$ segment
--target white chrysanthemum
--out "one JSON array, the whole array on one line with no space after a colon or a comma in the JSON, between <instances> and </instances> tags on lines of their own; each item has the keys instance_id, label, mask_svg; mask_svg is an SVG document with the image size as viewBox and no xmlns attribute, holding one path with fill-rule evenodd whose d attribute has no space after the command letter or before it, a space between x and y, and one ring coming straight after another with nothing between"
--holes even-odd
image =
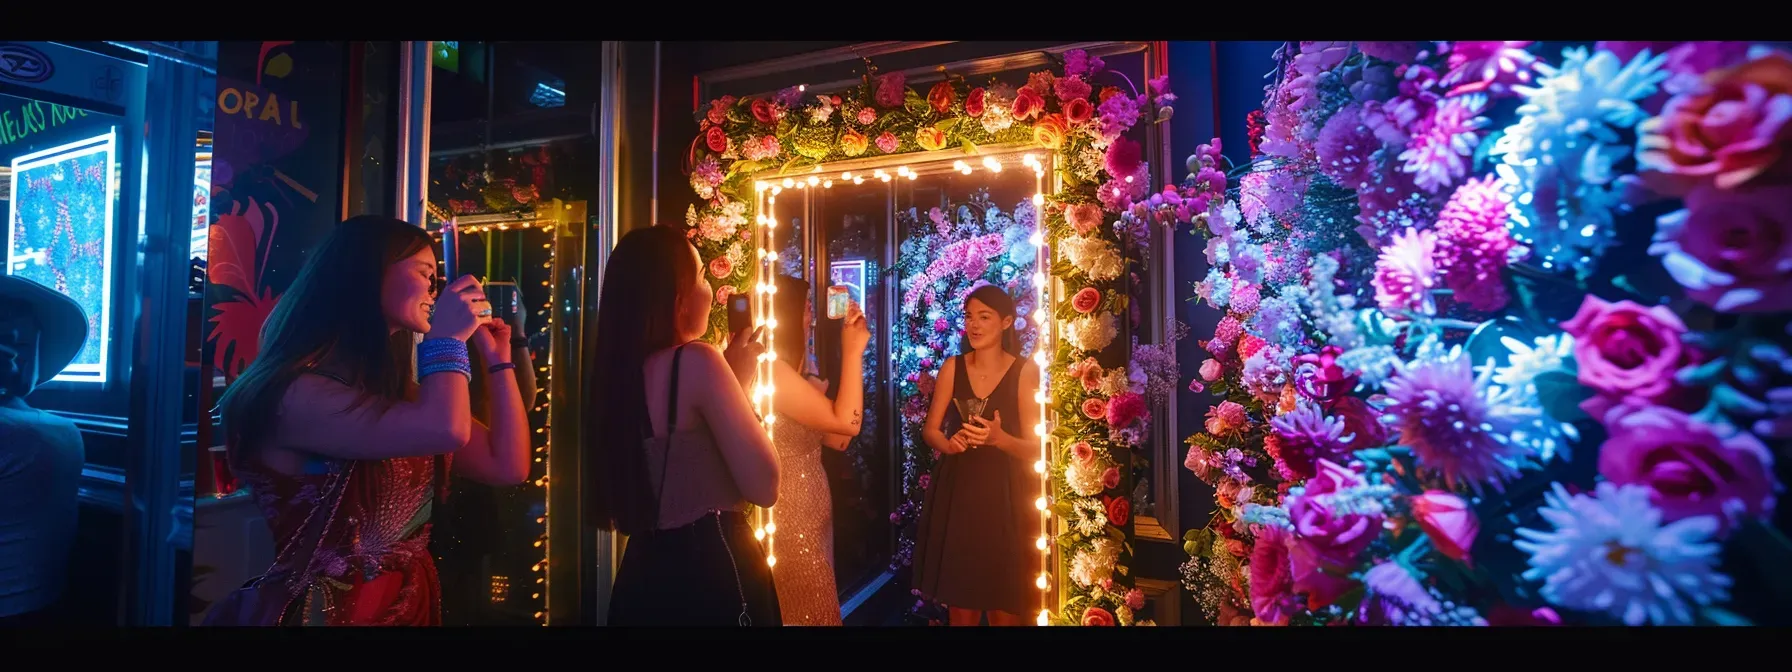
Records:
<instances>
[{"instance_id":1,"label":"white chrysanthemum","mask_svg":"<svg viewBox=\"0 0 1792 672\"><path fill-rule=\"evenodd\" d=\"M1113 341L1117 334L1115 316L1108 311L1068 321L1064 326L1064 336L1074 348L1085 351L1096 352L1103 350Z\"/></svg>"},{"instance_id":2,"label":"white chrysanthemum","mask_svg":"<svg viewBox=\"0 0 1792 672\"><path fill-rule=\"evenodd\" d=\"M1105 508L1100 500L1091 498L1077 500L1073 508L1073 514L1070 521L1072 529L1078 534L1085 537L1105 537L1108 521Z\"/></svg>"},{"instance_id":3,"label":"white chrysanthemum","mask_svg":"<svg viewBox=\"0 0 1792 672\"><path fill-rule=\"evenodd\" d=\"M1098 584L1104 579L1110 578L1114 571L1120 550L1118 543L1106 537L1100 537L1090 540L1091 549L1079 549L1073 557L1071 565L1071 579L1080 586L1090 586Z\"/></svg>"},{"instance_id":4,"label":"white chrysanthemum","mask_svg":"<svg viewBox=\"0 0 1792 672\"><path fill-rule=\"evenodd\" d=\"M1109 242L1101 238L1090 236L1067 236L1059 242L1059 247L1071 265L1081 271L1092 281L1101 282L1118 278L1124 270L1124 262L1116 248Z\"/></svg>"},{"instance_id":5,"label":"white chrysanthemum","mask_svg":"<svg viewBox=\"0 0 1792 672\"><path fill-rule=\"evenodd\" d=\"M1503 187L1514 197L1511 224L1515 238L1530 248L1548 266L1558 262L1586 269L1604 248L1613 242L1612 209L1620 204L1612 167L1632 152L1630 147L1620 144L1619 130L1629 129L1648 116L1638 103L1653 94L1670 73L1662 70L1667 54L1653 56L1645 49L1626 64L1610 51L1566 48L1560 68L1537 62L1538 84L1512 87L1527 101L1517 109L1520 121L1506 128L1489 153L1503 161L1496 169ZM1536 194L1556 194L1546 202L1537 201Z\"/></svg>"},{"instance_id":6,"label":"white chrysanthemum","mask_svg":"<svg viewBox=\"0 0 1792 672\"><path fill-rule=\"evenodd\" d=\"M1519 393L1526 400L1536 400L1537 390L1533 381L1539 374L1562 367L1565 361L1572 356L1574 342L1571 334L1562 333L1534 339L1533 345L1527 345L1522 341L1508 336L1501 338L1501 342L1510 352L1507 365L1496 369L1492 382Z\"/></svg>"},{"instance_id":7,"label":"white chrysanthemum","mask_svg":"<svg viewBox=\"0 0 1792 672\"><path fill-rule=\"evenodd\" d=\"M1068 487L1076 494L1085 497L1092 497L1101 493L1105 488L1102 477L1104 469L1098 463L1093 461L1086 463L1073 459L1066 467L1065 476Z\"/></svg>"},{"instance_id":8,"label":"white chrysanthemum","mask_svg":"<svg viewBox=\"0 0 1792 672\"><path fill-rule=\"evenodd\" d=\"M1644 486L1599 483L1593 495L1569 494L1558 482L1538 513L1555 528L1552 532L1519 528L1515 547L1531 555L1525 580L1543 580L1541 595L1552 604L1571 609L1606 613L1630 625L1687 625L1695 622L1692 608L1727 601L1731 579L1718 570L1720 545L1712 540L1720 524L1711 516L1695 516L1663 525L1661 512L1651 503L1651 490Z\"/></svg>"},{"instance_id":9,"label":"white chrysanthemum","mask_svg":"<svg viewBox=\"0 0 1792 672\"><path fill-rule=\"evenodd\" d=\"M1099 391L1102 395L1110 397L1130 391L1131 387L1131 382L1128 370L1118 368L1107 371L1102 378L1099 387Z\"/></svg>"}]
</instances>

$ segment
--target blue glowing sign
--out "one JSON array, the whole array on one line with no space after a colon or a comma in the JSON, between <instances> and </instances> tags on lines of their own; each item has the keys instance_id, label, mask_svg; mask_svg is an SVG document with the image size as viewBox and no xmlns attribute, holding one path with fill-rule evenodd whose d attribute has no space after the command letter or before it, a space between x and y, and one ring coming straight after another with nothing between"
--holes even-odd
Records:
<instances>
[{"instance_id":1,"label":"blue glowing sign","mask_svg":"<svg viewBox=\"0 0 1792 672\"><path fill-rule=\"evenodd\" d=\"M81 352L54 380L99 383L107 381L107 355L109 346L113 236L116 196L116 127L98 136L14 158L11 163L7 264L7 274L33 280L73 298L87 314L89 334Z\"/></svg>"}]
</instances>

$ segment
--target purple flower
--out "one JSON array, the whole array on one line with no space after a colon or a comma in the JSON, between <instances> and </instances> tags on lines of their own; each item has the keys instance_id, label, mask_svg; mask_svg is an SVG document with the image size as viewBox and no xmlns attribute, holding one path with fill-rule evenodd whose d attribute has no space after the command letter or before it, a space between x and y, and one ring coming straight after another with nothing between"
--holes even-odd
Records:
<instances>
[{"instance_id":1,"label":"purple flower","mask_svg":"<svg viewBox=\"0 0 1792 672\"><path fill-rule=\"evenodd\" d=\"M1441 475L1452 488L1467 485L1479 493L1484 483L1503 490L1503 483L1519 475L1515 463L1526 455L1523 442L1509 441L1507 415L1516 411L1488 392L1486 385L1494 370L1488 366L1478 379L1468 357L1458 354L1442 360L1423 360L1402 364L1395 376L1384 384L1390 402L1386 414L1400 430L1400 443L1411 448L1420 465Z\"/></svg>"}]
</instances>

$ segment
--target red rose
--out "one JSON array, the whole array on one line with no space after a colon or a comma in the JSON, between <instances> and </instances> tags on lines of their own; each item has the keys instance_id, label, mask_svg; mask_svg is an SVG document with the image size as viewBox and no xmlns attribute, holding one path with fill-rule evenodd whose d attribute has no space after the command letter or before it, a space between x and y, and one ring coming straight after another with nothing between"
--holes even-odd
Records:
<instances>
[{"instance_id":1,"label":"red rose","mask_svg":"<svg viewBox=\"0 0 1792 672\"><path fill-rule=\"evenodd\" d=\"M1094 108L1085 98L1069 99L1063 106L1063 113L1066 119L1073 125L1079 125L1092 119L1094 114Z\"/></svg>"},{"instance_id":2,"label":"red rose","mask_svg":"<svg viewBox=\"0 0 1792 672\"><path fill-rule=\"evenodd\" d=\"M721 127L717 126L713 126L708 129L705 135L706 144L711 151L719 153L726 151L728 146L728 137Z\"/></svg>"},{"instance_id":3,"label":"red rose","mask_svg":"<svg viewBox=\"0 0 1792 672\"><path fill-rule=\"evenodd\" d=\"M985 110L985 90L980 87L969 90L964 103L964 107L966 115L974 118L982 115Z\"/></svg>"},{"instance_id":4,"label":"red rose","mask_svg":"<svg viewBox=\"0 0 1792 672\"><path fill-rule=\"evenodd\" d=\"M1100 305L1101 297L1100 291L1092 287L1085 287L1077 292L1072 298L1071 302L1074 309L1080 313L1087 314L1096 309Z\"/></svg>"},{"instance_id":5,"label":"red rose","mask_svg":"<svg viewBox=\"0 0 1792 672\"><path fill-rule=\"evenodd\" d=\"M1100 420L1105 418L1107 410L1106 402L1102 399L1097 397L1092 397L1085 400L1082 405L1082 412L1089 418L1093 420Z\"/></svg>"},{"instance_id":6,"label":"red rose","mask_svg":"<svg viewBox=\"0 0 1792 672\"><path fill-rule=\"evenodd\" d=\"M763 99L754 99L751 104L751 111L755 119L763 124L769 125L774 124L777 120L776 110L772 103Z\"/></svg>"},{"instance_id":7,"label":"red rose","mask_svg":"<svg viewBox=\"0 0 1792 672\"><path fill-rule=\"evenodd\" d=\"M1126 525L1130 517L1130 498L1123 496L1103 496L1107 519L1114 525L1122 527Z\"/></svg>"},{"instance_id":8,"label":"red rose","mask_svg":"<svg viewBox=\"0 0 1792 672\"><path fill-rule=\"evenodd\" d=\"M1022 87L1017 93L1011 108L1012 116L1017 120L1025 120L1042 113L1045 101L1041 95L1029 88Z\"/></svg>"},{"instance_id":9,"label":"red rose","mask_svg":"<svg viewBox=\"0 0 1792 672\"><path fill-rule=\"evenodd\" d=\"M726 255L721 255L711 260L708 265L708 269L711 275L718 279L723 279L732 274L733 270L732 263Z\"/></svg>"},{"instance_id":10,"label":"red rose","mask_svg":"<svg viewBox=\"0 0 1792 672\"><path fill-rule=\"evenodd\" d=\"M1452 559L1465 562L1470 562L1470 551L1478 534L1479 524L1472 508L1459 496L1443 491L1429 490L1410 499L1411 508L1421 529L1440 553Z\"/></svg>"},{"instance_id":11,"label":"red rose","mask_svg":"<svg viewBox=\"0 0 1792 672\"><path fill-rule=\"evenodd\" d=\"M1115 617L1108 611L1102 608L1090 606L1084 613L1080 623L1084 626L1116 626Z\"/></svg>"},{"instance_id":12,"label":"red rose","mask_svg":"<svg viewBox=\"0 0 1792 672\"><path fill-rule=\"evenodd\" d=\"M927 100L936 113L943 115L949 112L955 98L954 92L949 82L942 81L933 86L928 93Z\"/></svg>"}]
</instances>

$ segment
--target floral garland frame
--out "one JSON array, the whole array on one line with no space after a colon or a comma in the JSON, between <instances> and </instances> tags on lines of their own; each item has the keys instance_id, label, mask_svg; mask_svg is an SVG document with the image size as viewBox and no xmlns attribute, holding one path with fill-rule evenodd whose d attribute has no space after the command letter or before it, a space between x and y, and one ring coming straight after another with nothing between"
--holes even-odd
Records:
<instances>
[{"instance_id":1,"label":"floral garland frame","mask_svg":"<svg viewBox=\"0 0 1792 672\"><path fill-rule=\"evenodd\" d=\"M754 175L770 170L815 181L814 171L828 161L934 152L957 146L973 156L981 145L1027 142L1056 153L1054 188L1038 204L1039 242L1048 249L1056 303L1051 314L1056 340L1048 343L1050 363L1042 373L1049 411L1050 495L1038 504L1064 521L1047 528L1058 546L1050 577L1041 574L1038 583L1045 592L1039 624L1132 625L1145 600L1130 578L1130 497L1123 487L1113 449L1142 442L1149 417L1143 398L1126 386L1131 343L1116 337L1118 316L1127 316L1127 276L1149 239L1137 236L1138 220L1126 216L1149 193L1151 180L1140 144L1123 136L1136 124L1167 121L1173 111L1165 77L1151 81L1146 92L1092 84L1105 68L1100 58L1076 49L1063 54L1057 68L1032 73L1024 86L974 86L956 75L935 84L923 95L906 86L904 73L867 74L857 88L819 96L796 86L762 99L722 96L698 111L699 133L688 155L690 182L700 201L687 210L687 232L717 288L711 315L711 339L726 333L726 299L746 287L752 265L750 205L757 201ZM1041 551L1052 550L1049 540L1041 537Z\"/></svg>"}]
</instances>

